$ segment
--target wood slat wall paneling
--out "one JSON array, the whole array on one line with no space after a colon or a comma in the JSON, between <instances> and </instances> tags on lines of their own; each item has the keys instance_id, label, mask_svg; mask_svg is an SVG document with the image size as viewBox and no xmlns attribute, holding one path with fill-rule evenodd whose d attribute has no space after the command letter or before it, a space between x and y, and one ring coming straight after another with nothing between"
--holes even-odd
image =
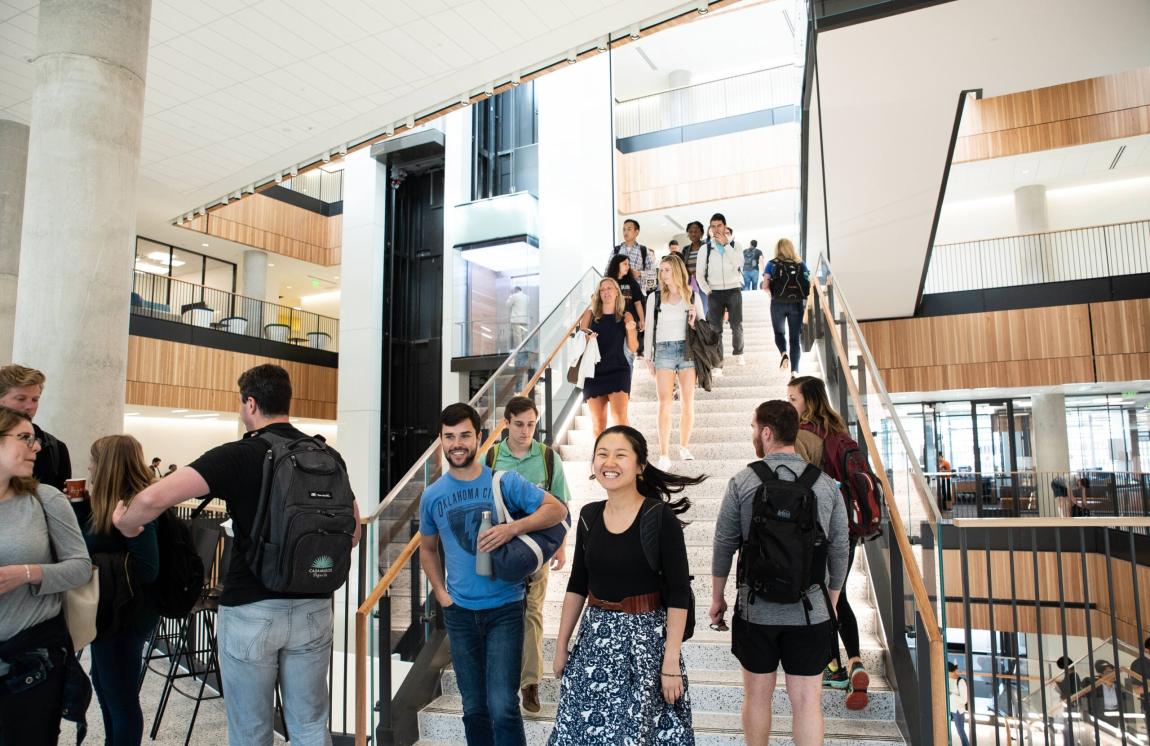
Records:
<instances>
[{"instance_id":1,"label":"wood slat wall paneling","mask_svg":"<svg viewBox=\"0 0 1150 746\"><path fill-rule=\"evenodd\" d=\"M1014 387L1150 379L1150 299L866 322L861 327L890 392L911 392L992 387Z\"/></svg>"},{"instance_id":2,"label":"wood slat wall paneling","mask_svg":"<svg viewBox=\"0 0 1150 746\"><path fill-rule=\"evenodd\" d=\"M335 420L338 369L184 344L163 340L132 336L129 340L126 398L127 403L164 407L231 411L237 408L238 396L236 381L242 372L259 364L270 362L283 366L291 377L293 389L292 414L296 416Z\"/></svg>"},{"instance_id":3,"label":"wood slat wall paneling","mask_svg":"<svg viewBox=\"0 0 1150 746\"><path fill-rule=\"evenodd\" d=\"M974 101L966 106L953 161L958 162L999 157L1132 136L1150 132L1150 68L1140 68L1121 73Z\"/></svg>"},{"instance_id":4,"label":"wood slat wall paneling","mask_svg":"<svg viewBox=\"0 0 1150 746\"><path fill-rule=\"evenodd\" d=\"M617 154L619 194L618 210L621 215L798 187L799 173L796 157L799 128L792 125L756 129L625 154Z\"/></svg>"},{"instance_id":5,"label":"wood slat wall paneling","mask_svg":"<svg viewBox=\"0 0 1150 746\"><path fill-rule=\"evenodd\" d=\"M196 216L180 225L191 230L219 237L324 266L332 266L340 263L342 234L342 214L328 217L260 194L255 194L211 209L206 217Z\"/></svg>"}]
</instances>

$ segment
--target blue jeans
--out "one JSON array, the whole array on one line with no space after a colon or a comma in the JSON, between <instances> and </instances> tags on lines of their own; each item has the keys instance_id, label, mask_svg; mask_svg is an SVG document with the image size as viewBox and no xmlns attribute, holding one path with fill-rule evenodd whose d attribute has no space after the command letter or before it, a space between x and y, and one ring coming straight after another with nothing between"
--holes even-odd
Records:
<instances>
[{"instance_id":1,"label":"blue jeans","mask_svg":"<svg viewBox=\"0 0 1150 746\"><path fill-rule=\"evenodd\" d=\"M117 634L94 642L89 646L92 661L91 680L102 713L106 746L139 746L143 735L144 721L137 688L143 662L144 637L127 634Z\"/></svg>"},{"instance_id":2,"label":"blue jeans","mask_svg":"<svg viewBox=\"0 0 1150 746\"><path fill-rule=\"evenodd\" d=\"M743 283L742 290L757 290L759 286L759 274L757 269L753 270L743 270Z\"/></svg>"},{"instance_id":3,"label":"blue jeans","mask_svg":"<svg viewBox=\"0 0 1150 746\"><path fill-rule=\"evenodd\" d=\"M444 620L450 643L452 661L463 703L463 721L468 746L525 746L526 742L518 695L524 632L524 602L519 601L489 610L470 610L454 605L444 608Z\"/></svg>"},{"instance_id":4,"label":"blue jeans","mask_svg":"<svg viewBox=\"0 0 1150 746\"><path fill-rule=\"evenodd\" d=\"M797 373L799 369L799 363L801 351L801 335L802 319L804 304L796 302L785 302L771 301L771 318L775 341L777 347L780 353L787 353L788 342L787 338L789 334L789 354L791 370Z\"/></svg>"},{"instance_id":5,"label":"blue jeans","mask_svg":"<svg viewBox=\"0 0 1150 746\"><path fill-rule=\"evenodd\" d=\"M218 633L224 698L227 712L229 742L231 746L270 746L273 742L274 692L277 676L280 682L286 724L293 746L330 746L328 674L333 634L331 598L317 599L271 599L238 606L219 608Z\"/></svg>"},{"instance_id":6,"label":"blue jeans","mask_svg":"<svg viewBox=\"0 0 1150 746\"><path fill-rule=\"evenodd\" d=\"M966 730L966 712L952 712L952 716L960 742L962 746L969 746L970 742Z\"/></svg>"}]
</instances>

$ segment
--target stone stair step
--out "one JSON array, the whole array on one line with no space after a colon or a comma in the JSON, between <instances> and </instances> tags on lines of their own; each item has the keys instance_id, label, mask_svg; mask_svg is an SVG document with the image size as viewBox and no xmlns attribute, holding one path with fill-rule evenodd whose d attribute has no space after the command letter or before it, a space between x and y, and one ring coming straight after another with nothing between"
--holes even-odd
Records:
<instances>
[{"instance_id":1,"label":"stone stair step","mask_svg":"<svg viewBox=\"0 0 1150 746\"><path fill-rule=\"evenodd\" d=\"M737 397L724 396L721 392L716 396L714 391L709 394L704 391L698 392L704 395L696 404L696 417L701 413L735 415L736 422L727 424L745 424L748 432L746 439L749 440L751 416L757 406L767 399L785 397L785 389L778 387L763 386L756 389L748 388L740 388L741 395ZM651 417L652 433L655 429L655 417L658 412L658 404L653 395L650 399L631 399L628 406L628 415L634 426L636 417L646 416ZM675 402L671 408L676 420L680 409L679 402Z\"/></svg>"},{"instance_id":2,"label":"stone stair step","mask_svg":"<svg viewBox=\"0 0 1150 746\"><path fill-rule=\"evenodd\" d=\"M744 444L724 443L704 443L693 440L688 447L695 460L728 460L737 456L745 456L744 465L755 458L754 449L750 436L750 426L746 430L746 436ZM565 462L570 461L575 462L579 461L590 462L593 454L593 444L586 445L564 445L559 447L561 457ZM677 434L675 432L669 446L669 455L676 463L682 459ZM657 437L648 440L648 446L654 455L658 450ZM678 416L677 411L674 416Z\"/></svg>"},{"instance_id":3,"label":"stone stair step","mask_svg":"<svg viewBox=\"0 0 1150 746\"><path fill-rule=\"evenodd\" d=\"M828 710L825 714L825 737L827 743L857 746L889 746L893 743L903 743L895 720L872 716L869 707L860 713L851 713L846 717L841 717ZM419 713L420 734L432 743L460 744L464 742L461 698L444 694ZM693 729L697 746L731 746L744 743L739 712L708 712L695 710L693 714ZM552 728L556 714L556 704L543 704L538 714L523 713L528 745L545 744ZM792 744L789 703L785 712L776 709L773 723L771 744Z\"/></svg>"}]
</instances>

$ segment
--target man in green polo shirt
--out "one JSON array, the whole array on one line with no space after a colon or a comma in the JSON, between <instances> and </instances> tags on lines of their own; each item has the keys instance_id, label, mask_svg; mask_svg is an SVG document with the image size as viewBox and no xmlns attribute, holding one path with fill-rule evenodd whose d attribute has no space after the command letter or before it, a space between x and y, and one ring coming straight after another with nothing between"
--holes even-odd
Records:
<instances>
[{"instance_id":1,"label":"man in green polo shirt","mask_svg":"<svg viewBox=\"0 0 1150 746\"><path fill-rule=\"evenodd\" d=\"M556 452L534 438L538 419L538 410L533 400L526 397L518 396L511 399L505 407L507 438L493 446L485 456L486 464L496 471L514 471L528 481L549 492L565 504L569 502L569 493L561 460ZM530 713L540 712L538 689L542 674L543 659L542 646L542 613L549 571L561 569L566 561L566 545L561 545L554 557L528 578L525 604L524 645L520 686L523 709Z\"/></svg>"}]
</instances>

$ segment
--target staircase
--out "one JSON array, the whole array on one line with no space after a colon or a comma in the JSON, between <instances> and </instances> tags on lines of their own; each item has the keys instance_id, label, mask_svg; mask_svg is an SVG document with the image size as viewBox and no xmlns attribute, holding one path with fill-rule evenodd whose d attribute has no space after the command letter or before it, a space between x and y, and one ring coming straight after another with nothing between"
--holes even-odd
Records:
<instances>
[{"instance_id":1,"label":"staircase","mask_svg":"<svg viewBox=\"0 0 1150 746\"><path fill-rule=\"evenodd\" d=\"M717 633L708 628L712 541L717 513L728 479L754 459L750 418L756 405L769 398L785 398L787 375L778 369L779 359L769 321L769 300L764 292L743 293L746 366L734 366L730 360L730 330L726 328L727 368L709 392L696 391L695 426L690 446L696 461L678 460L678 402L673 407L671 444L672 469L681 473L710 475L706 482L687 491L694 505L683 517L691 523L684 531L695 593L697 626L694 637L683 645L697 742L701 746L743 743L740 716L743 692L740 666L730 651L730 632ZM854 746L886 746L904 742L895 720L896 698L885 677L884 655L864 557L859 551L846 588L859 621L864 663L871 677L869 707L855 713L844 708L844 691L822 689L827 743ZM568 575L568 568L551 574L544 613L545 678L540 688L541 713L524 715L528 744L545 744L555 716L559 684L549 672ZM590 419L584 405L560 450L572 496L571 510L575 516L585 503L606 498L598 483L588 479L593 441ZM441 746L464 743L461 702L453 671L449 667L441 680L442 695L420 712L420 746ZM637 361L630 407L630 423L647 436L652 460L658 456L655 383L644 362ZM771 744L791 744L790 705L780 678L773 705L775 716ZM803 373L817 374L813 352L803 363ZM734 568L725 595L734 610ZM568 558L574 555L574 534L569 535Z\"/></svg>"}]
</instances>

